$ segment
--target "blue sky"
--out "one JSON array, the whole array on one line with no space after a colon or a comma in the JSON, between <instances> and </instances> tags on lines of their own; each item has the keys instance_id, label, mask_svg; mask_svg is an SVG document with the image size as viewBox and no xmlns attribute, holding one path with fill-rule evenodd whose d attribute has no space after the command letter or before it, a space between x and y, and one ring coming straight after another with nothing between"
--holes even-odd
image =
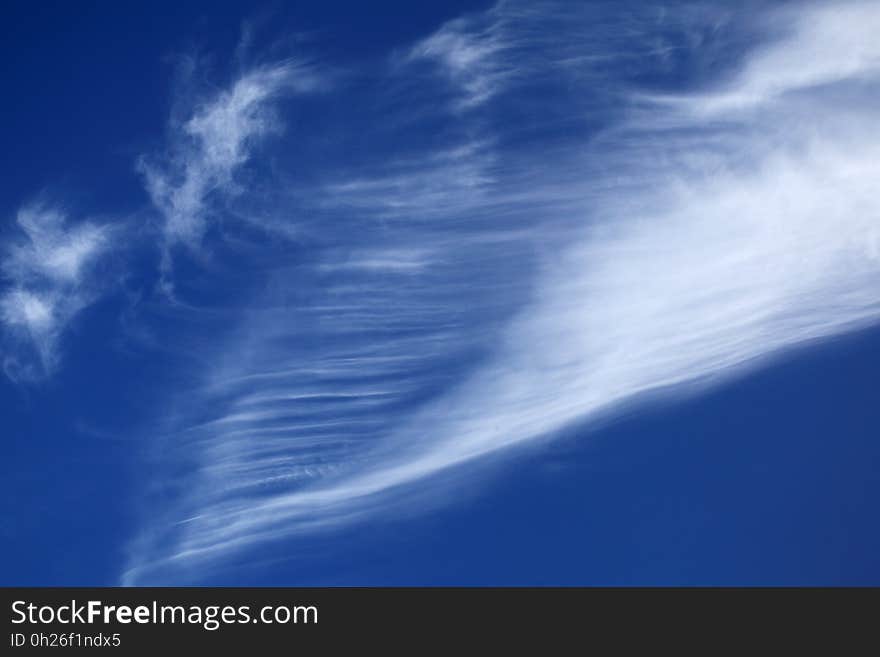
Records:
<instances>
[{"instance_id":1,"label":"blue sky","mask_svg":"<svg viewBox=\"0 0 880 657\"><path fill-rule=\"evenodd\" d=\"M90 4L89 8L14 4L2 26L4 176L0 184L0 379L3 584L413 585L418 584L880 584L875 372L880 364L880 210L876 201L880 10L870 3L544 2L484 3L309 3L256 7L249 3Z\"/></svg>"}]
</instances>

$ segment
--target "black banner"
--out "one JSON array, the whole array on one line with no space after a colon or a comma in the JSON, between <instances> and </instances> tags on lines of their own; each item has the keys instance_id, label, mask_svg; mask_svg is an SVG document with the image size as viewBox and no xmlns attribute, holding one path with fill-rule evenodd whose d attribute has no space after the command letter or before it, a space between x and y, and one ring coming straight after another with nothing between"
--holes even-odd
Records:
<instances>
[{"instance_id":1,"label":"black banner","mask_svg":"<svg viewBox=\"0 0 880 657\"><path fill-rule=\"evenodd\" d=\"M98 650L130 655L145 650L247 650L256 648L319 649L322 655L332 648L372 649L392 646L409 647L415 655L431 647L464 648L477 639L495 646L533 647L543 655L552 644L588 650L599 641L619 647L675 646L702 636L706 646L766 647L771 640L781 647L803 639L830 644L864 633L867 648L878 648L877 622L880 596L877 589L830 590L806 589L410 588L2 588L4 631L2 655L37 650L75 651Z\"/></svg>"}]
</instances>

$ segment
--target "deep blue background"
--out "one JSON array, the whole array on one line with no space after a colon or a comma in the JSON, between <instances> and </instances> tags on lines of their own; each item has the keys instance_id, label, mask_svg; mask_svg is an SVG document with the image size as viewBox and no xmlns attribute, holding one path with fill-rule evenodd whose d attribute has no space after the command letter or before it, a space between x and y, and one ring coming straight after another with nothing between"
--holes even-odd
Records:
<instances>
[{"instance_id":1,"label":"deep blue background","mask_svg":"<svg viewBox=\"0 0 880 657\"><path fill-rule=\"evenodd\" d=\"M879 406L880 332L868 331L806 350L699 398L617 419L601 429L574 431L561 440L520 451L478 491L466 491L463 500L396 523L368 523L323 539L297 559L223 575L219 584L880 584L880 475ZM194 44L208 52L232 52L239 38L241 22L255 15L242 3L117 3L6 3L0 31L0 70L4 92L0 110L0 140L4 152L0 191L3 235L10 229L17 206L47 188L82 212L130 213L147 202L132 165L135 155L162 138L170 103L171 55ZM120 302L110 299L89 311L74 331L78 344L55 379L30 389L0 379L0 500L0 585L115 584L125 562L125 544L137 530L135 471L140 467L138 437L123 431L148 417L161 375L161 363L112 349ZM405 46L460 13L465 3L350 3L321 2L272 7L274 21L334 36L320 40L327 57L342 63Z\"/></svg>"}]
</instances>

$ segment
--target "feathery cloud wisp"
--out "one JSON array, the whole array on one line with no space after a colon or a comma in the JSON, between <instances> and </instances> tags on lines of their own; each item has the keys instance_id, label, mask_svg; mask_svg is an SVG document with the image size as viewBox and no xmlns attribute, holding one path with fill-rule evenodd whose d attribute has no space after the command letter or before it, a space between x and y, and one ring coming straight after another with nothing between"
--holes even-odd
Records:
<instances>
[{"instance_id":1,"label":"feathery cloud wisp","mask_svg":"<svg viewBox=\"0 0 880 657\"><path fill-rule=\"evenodd\" d=\"M24 240L9 247L1 267L9 287L0 300L0 317L6 325L9 342L4 358L4 370L12 379L36 379L51 373L59 359L57 344L66 326L79 311L94 301L98 291L90 276L90 268L110 245L110 229L84 221L71 227L62 211L42 204L34 204L22 208L17 215L18 226L24 234Z\"/></svg>"},{"instance_id":2,"label":"feathery cloud wisp","mask_svg":"<svg viewBox=\"0 0 880 657\"><path fill-rule=\"evenodd\" d=\"M281 129L281 124L273 110L273 103L286 93L307 93L319 87L319 80L309 68L300 64L286 62L277 65L257 68L242 75L227 89L195 108L185 121L171 125L171 138L167 155L151 158L142 158L139 164L150 198L163 217L163 234L166 249L180 243L197 250L208 227L210 213L217 208L213 204L236 194L235 173L246 164L260 139Z\"/></svg>"},{"instance_id":3,"label":"feathery cloud wisp","mask_svg":"<svg viewBox=\"0 0 880 657\"><path fill-rule=\"evenodd\" d=\"M503 50L511 44L500 35L501 26L489 12L456 19L445 24L438 31L416 44L408 54L409 61L431 61L438 65L450 82L461 90L461 97L456 106L461 109L476 107L492 98L502 87L506 79L513 73L513 69L507 66L503 56Z\"/></svg>"},{"instance_id":4,"label":"feathery cloud wisp","mask_svg":"<svg viewBox=\"0 0 880 657\"><path fill-rule=\"evenodd\" d=\"M770 17L770 27L788 36L759 48L732 82L691 105L694 110L706 113L753 109L792 93L848 80L869 82L880 74L880 43L876 37L880 26L880 13L868 2L857 0L852 2L783 7Z\"/></svg>"}]
</instances>

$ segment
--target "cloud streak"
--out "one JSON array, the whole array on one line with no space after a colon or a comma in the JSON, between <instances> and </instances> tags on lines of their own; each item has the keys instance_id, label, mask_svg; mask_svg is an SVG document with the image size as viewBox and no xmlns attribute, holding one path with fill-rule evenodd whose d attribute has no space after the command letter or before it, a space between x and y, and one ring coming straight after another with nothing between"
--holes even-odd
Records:
<instances>
[{"instance_id":1,"label":"cloud streak","mask_svg":"<svg viewBox=\"0 0 880 657\"><path fill-rule=\"evenodd\" d=\"M708 96L696 107L703 112L720 112L758 107L792 93L847 81L870 83L880 72L880 46L874 36L880 27L880 15L867 1L832 4L814 3L799 7L789 6L779 10L769 18L767 29L787 36L757 50L747 64L726 87Z\"/></svg>"}]
</instances>

